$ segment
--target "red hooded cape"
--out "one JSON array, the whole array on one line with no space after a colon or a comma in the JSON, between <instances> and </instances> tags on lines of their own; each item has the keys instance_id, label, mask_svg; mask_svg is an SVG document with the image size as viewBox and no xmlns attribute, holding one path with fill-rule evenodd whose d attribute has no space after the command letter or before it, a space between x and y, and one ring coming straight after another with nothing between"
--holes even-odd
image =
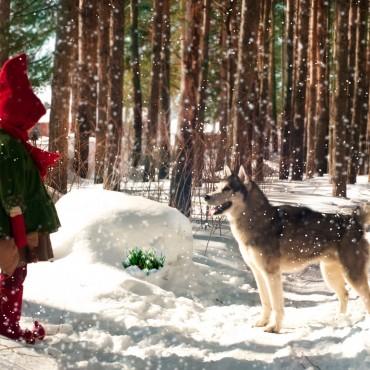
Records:
<instances>
[{"instance_id":1,"label":"red hooded cape","mask_svg":"<svg viewBox=\"0 0 370 370\"><path fill-rule=\"evenodd\" d=\"M0 127L5 131L14 137L22 141L26 149L30 154L38 169L42 178L46 175L48 167L55 165L59 157L59 154L45 151L33 146L29 143L28 130L33 127L46 112L45 108L41 101L34 93L27 75L27 58L26 54L21 54L6 61L0 71Z\"/></svg>"}]
</instances>

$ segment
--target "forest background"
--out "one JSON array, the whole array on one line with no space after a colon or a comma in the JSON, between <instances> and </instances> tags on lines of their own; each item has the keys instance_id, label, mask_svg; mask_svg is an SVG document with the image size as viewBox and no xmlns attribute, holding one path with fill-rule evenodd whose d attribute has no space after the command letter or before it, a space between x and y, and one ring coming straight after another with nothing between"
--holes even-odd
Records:
<instances>
[{"instance_id":1,"label":"forest background","mask_svg":"<svg viewBox=\"0 0 370 370\"><path fill-rule=\"evenodd\" d=\"M0 63L20 52L28 52L30 75L34 88L51 87L49 134L49 150L59 150L62 159L59 165L49 176L48 183L62 193L67 192L70 170L81 179L88 177L90 141L95 140L95 183L103 183L106 189L121 190L123 179L130 178L140 182L170 181L169 204L189 216L192 210L192 193L203 184L217 182L226 163L236 171L241 164L258 183L275 177L300 181L315 176L330 176L334 196L346 197L346 183L355 183L357 175L369 174L369 64L369 0L181 0L116 0L108 1L86 0L0 0ZM75 137L72 168L68 167L68 142L70 134ZM278 163L278 171L271 171L270 162Z\"/></svg>"}]
</instances>

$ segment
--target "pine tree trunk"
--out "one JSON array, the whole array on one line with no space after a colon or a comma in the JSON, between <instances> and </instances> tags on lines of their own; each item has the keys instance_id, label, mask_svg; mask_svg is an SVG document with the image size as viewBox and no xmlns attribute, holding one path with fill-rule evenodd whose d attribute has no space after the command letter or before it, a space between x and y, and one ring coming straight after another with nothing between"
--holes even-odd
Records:
<instances>
[{"instance_id":1,"label":"pine tree trunk","mask_svg":"<svg viewBox=\"0 0 370 370\"><path fill-rule=\"evenodd\" d=\"M162 66L161 95L160 124L160 156L159 179L164 179L169 176L170 158L170 124L171 113L170 77L171 38L170 6L170 0L163 0L163 21L162 44L161 64Z\"/></svg>"},{"instance_id":2,"label":"pine tree trunk","mask_svg":"<svg viewBox=\"0 0 370 370\"><path fill-rule=\"evenodd\" d=\"M354 184L362 162L365 162L367 153L366 147L367 123L368 113L369 79L368 79L365 61L367 57L366 52L368 45L368 35L367 25L369 2L368 0L361 0L360 3L356 3L355 7L357 11L356 43L355 48L356 52L355 65L353 108L353 116L351 124L351 139L350 144L351 150L348 180L349 184Z\"/></svg>"},{"instance_id":3,"label":"pine tree trunk","mask_svg":"<svg viewBox=\"0 0 370 370\"><path fill-rule=\"evenodd\" d=\"M283 116L281 132L280 162L279 171L279 179L289 179L291 147L290 143L291 139L293 113L293 105L292 94L294 75L293 76L294 71L293 67L294 63L294 40L295 16L295 0L287 0L286 6L285 27L285 41L284 39L286 50L286 66L284 66L286 73L284 100Z\"/></svg>"},{"instance_id":4,"label":"pine tree trunk","mask_svg":"<svg viewBox=\"0 0 370 370\"><path fill-rule=\"evenodd\" d=\"M142 100L141 77L139 47L138 28L138 0L131 0L131 16L132 18L131 35L132 42L131 47L132 61L131 65L132 65L134 105L134 144L132 156L132 161L133 167L137 167L141 159L142 145L142 128L143 124L142 117Z\"/></svg>"},{"instance_id":5,"label":"pine tree trunk","mask_svg":"<svg viewBox=\"0 0 370 370\"><path fill-rule=\"evenodd\" d=\"M360 174L368 174L368 182L370 182L370 91L368 91L368 100L367 104L368 108L367 123L367 130L364 142L364 146L361 145L360 148L361 152L364 153L363 160L360 167ZM368 42L367 53L367 76L369 76L370 70L370 27L368 27L367 42Z\"/></svg>"},{"instance_id":6,"label":"pine tree trunk","mask_svg":"<svg viewBox=\"0 0 370 370\"><path fill-rule=\"evenodd\" d=\"M75 6L77 10L76 24L76 28L74 31L74 38L76 41L72 48L72 52L73 68L71 74L71 83L70 90L71 102L70 106L71 126L71 132L75 134L76 139L76 130L77 124L79 93L78 94L79 82L79 69L78 71L79 66L78 62L79 52L80 37L79 30L79 26L80 18L78 13L79 11L79 0L75 0Z\"/></svg>"},{"instance_id":7,"label":"pine tree trunk","mask_svg":"<svg viewBox=\"0 0 370 370\"><path fill-rule=\"evenodd\" d=\"M310 51L309 59L310 65L310 76L308 90L308 98L307 105L308 109L307 114L307 155L306 174L308 178L312 178L314 175L316 167L315 160L315 142L316 132L315 134L316 121L317 95L316 97L317 87L317 75L318 43L317 35L318 31L318 4L316 0L311 0L311 17L309 49Z\"/></svg>"},{"instance_id":8,"label":"pine tree trunk","mask_svg":"<svg viewBox=\"0 0 370 370\"><path fill-rule=\"evenodd\" d=\"M77 41L75 38L75 32L77 25L77 19L78 11L75 0L62 0L59 5L57 15L56 43L55 47L52 86L52 91L50 115L49 126L49 150L54 151L59 151L61 157L57 167L52 170L52 187L62 193L67 193L68 146L69 118L71 73L74 67L73 52L73 46Z\"/></svg>"},{"instance_id":9,"label":"pine tree trunk","mask_svg":"<svg viewBox=\"0 0 370 370\"><path fill-rule=\"evenodd\" d=\"M162 68L161 63L162 36L163 24L163 0L154 0L153 34L152 35L152 58L151 85L148 112L148 133L146 151L145 168L143 178L144 181L154 180L155 170L158 164L159 155L157 138L158 140L160 92L160 77Z\"/></svg>"},{"instance_id":10,"label":"pine tree trunk","mask_svg":"<svg viewBox=\"0 0 370 370\"><path fill-rule=\"evenodd\" d=\"M308 40L309 26L309 11L310 5L309 0L301 0L298 16L299 21L298 34L299 45L297 65L297 79L294 91L294 114L292 136L292 180L303 180L304 164L304 138L305 116L306 91L307 71Z\"/></svg>"},{"instance_id":11,"label":"pine tree trunk","mask_svg":"<svg viewBox=\"0 0 370 370\"><path fill-rule=\"evenodd\" d=\"M124 2L121 0L111 0L110 31L110 40L109 81L108 122L106 148L106 175L104 179L104 188L108 190L114 190L118 191L120 188L121 175L120 166L121 148L123 121L122 123L123 101L124 47Z\"/></svg>"},{"instance_id":12,"label":"pine tree trunk","mask_svg":"<svg viewBox=\"0 0 370 370\"><path fill-rule=\"evenodd\" d=\"M232 159L234 143L234 129L233 118L234 114L233 110L236 91L237 70L237 66L239 55L239 39L241 23L241 0L230 0L230 30L228 34L230 35L230 45L227 51L228 53L228 103L229 101L227 117L228 117L226 162L230 166L232 166Z\"/></svg>"},{"instance_id":13,"label":"pine tree trunk","mask_svg":"<svg viewBox=\"0 0 370 370\"><path fill-rule=\"evenodd\" d=\"M237 170L242 163L248 175L252 176L252 137L253 127L256 123L257 89L258 89L257 74L257 44L260 9L260 3L253 0L243 0L242 5L241 20L241 24L238 53L237 76L233 109L232 120L234 125L233 132L234 153L233 168Z\"/></svg>"},{"instance_id":14,"label":"pine tree trunk","mask_svg":"<svg viewBox=\"0 0 370 370\"><path fill-rule=\"evenodd\" d=\"M226 154L227 133L228 119L228 51L229 47L228 40L228 33L230 18L230 13L229 2L227 2L225 8L222 9L221 16L220 39L221 52L220 69L220 98L218 116L219 114L220 130L220 136L217 148L216 166L216 170L219 171L223 168L225 160Z\"/></svg>"},{"instance_id":15,"label":"pine tree trunk","mask_svg":"<svg viewBox=\"0 0 370 370\"><path fill-rule=\"evenodd\" d=\"M7 59L8 59L9 55L9 38L10 16L10 0L0 0L0 68Z\"/></svg>"},{"instance_id":16,"label":"pine tree trunk","mask_svg":"<svg viewBox=\"0 0 370 370\"><path fill-rule=\"evenodd\" d=\"M316 171L320 177L321 176L328 171L328 162L327 158L328 154L329 117L329 75L328 42L329 10L329 6L325 0L318 0L317 4L318 8L318 15L317 22L320 26L317 31L318 49L317 90L317 116L315 132L315 157Z\"/></svg>"},{"instance_id":17,"label":"pine tree trunk","mask_svg":"<svg viewBox=\"0 0 370 370\"><path fill-rule=\"evenodd\" d=\"M348 39L348 70L347 93L347 107L346 117L348 121L347 130L347 138L346 142L347 152L347 156L350 155L350 151L351 125L353 114L353 106L355 90L355 75L356 53L356 35L357 25L358 7L355 1L351 1L349 11Z\"/></svg>"},{"instance_id":18,"label":"pine tree trunk","mask_svg":"<svg viewBox=\"0 0 370 370\"><path fill-rule=\"evenodd\" d=\"M210 14L211 0L203 0L204 5L203 16L203 22L201 44L200 48L201 52L200 71L200 82L198 96L197 112L195 136L194 169L194 178L195 182L198 186L201 185L203 169L204 169L204 155L205 147L204 134L205 112L207 95L208 81L209 51L209 42L210 20Z\"/></svg>"},{"instance_id":19,"label":"pine tree trunk","mask_svg":"<svg viewBox=\"0 0 370 370\"><path fill-rule=\"evenodd\" d=\"M346 146L347 124L345 115L347 111L347 102L348 98L347 93L348 65L348 26L349 4L348 0L337 0L336 4L335 19L335 32L336 38L335 42L336 78L335 104L334 111L334 140L333 145L334 159L333 196L346 197L346 189L348 161L346 157L347 150Z\"/></svg>"},{"instance_id":20,"label":"pine tree trunk","mask_svg":"<svg viewBox=\"0 0 370 370\"><path fill-rule=\"evenodd\" d=\"M103 183L104 178L106 134L107 126L108 98L109 85L108 80L108 65L110 48L109 47L109 32L110 6L108 2L100 1L98 4L98 13L99 17L98 26L98 76L99 84L97 105L98 115L96 131L96 142L95 165L95 183Z\"/></svg>"},{"instance_id":21,"label":"pine tree trunk","mask_svg":"<svg viewBox=\"0 0 370 370\"><path fill-rule=\"evenodd\" d=\"M259 117L256 123L255 138L256 148L255 152L256 160L255 180L258 182L262 182L264 178L263 167L263 161L269 144L268 139L272 121L271 112L271 99L269 87L270 69L270 43L272 31L271 29L272 25L271 17L272 5L272 0L266 0L262 1L261 16L260 46L262 52L262 56L260 60L260 67L261 83L259 101Z\"/></svg>"},{"instance_id":22,"label":"pine tree trunk","mask_svg":"<svg viewBox=\"0 0 370 370\"><path fill-rule=\"evenodd\" d=\"M96 74L97 32L97 0L80 0L80 16L79 55L79 66L78 107L75 148L75 169L78 175L83 178L88 178L89 139L96 126L94 119L96 116Z\"/></svg>"},{"instance_id":23,"label":"pine tree trunk","mask_svg":"<svg viewBox=\"0 0 370 370\"><path fill-rule=\"evenodd\" d=\"M170 201L170 206L175 207L188 217L191 212L192 177L194 154L194 138L193 133L196 126L196 111L199 82L200 69L199 62L199 51L201 32L201 27L203 4L197 0L189 0L185 2L185 20L183 26L182 67L182 78L179 121L179 130L177 140L176 161L173 169L171 178Z\"/></svg>"},{"instance_id":24,"label":"pine tree trunk","mask_svg":"<svg viewBox=\"0 0 370 370\"><path fill-rule=\"evenodd\" d=\"M271 148L273 153L278 153L278 138L277 115L276 80L276 74L275 51L275 10L276 0L272 0L271 19L271 23L270 28L271 30L269 46L269 78L268 82L269 90L269 95L271 102L269 109L271 119L270 124L270 132Z\"/></svg>"},{"instance_id":25,"label":"pine tree trunk","mask_svg":"<svg viewBox=\"0 0 370 370\"><path fill-rule=\"evenodd\" d=\"M221 92L219 108L220 128L220 138L217 152L216 165L216 170L221 170L225 163L228 152L228 135L230 132L230 112L232 105L232 98L234 86L235 72L235 59L237 51L234 44L235 33L238 33L232 28L235 23L237 8L237 1L232 0L228 0L225 7L222 12L222 20L220 34L220 43L222 51L222 57L220 69L220 78Z\"/></svg>"}]
</instances>

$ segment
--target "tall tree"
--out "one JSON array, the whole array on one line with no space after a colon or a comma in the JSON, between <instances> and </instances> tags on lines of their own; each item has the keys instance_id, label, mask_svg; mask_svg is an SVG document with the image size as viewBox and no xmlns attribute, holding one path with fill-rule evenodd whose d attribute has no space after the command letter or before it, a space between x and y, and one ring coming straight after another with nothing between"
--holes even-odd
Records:
<instances>
[{"instance_id":1,"label":"tall tree","mask_svg":"<svg viewBox=\"0 0 370 370\"><path fill-rule=\"evenodd\" d=\"M49 149L52 151L59 151L61 158L57 167L53 169L52 176L52 186L60 192L67 193L67 177L68 155L68 141L70 102L70 95L71 73L74 67L73 52L73 47L77 40L75 39L77 23L78 10L76 0L61 0L58 9L56 37L53 72L51 105L49 127Z\"/></svg>"},{"instance_id":2,"label":"tall tree","mask_svg":"<svg viewBox=\"0 0 370 370\"><path fill-rule=\"evenodd\" d=\"M260 9L260 2L249 0L243 0L242 5L240 35L238 53L237 76L233 108L233 121L234 127L233 131L234 157L233 166L235 170L243 163L248 174L252 176L252 135L253 125L256 121L256 111L258 91L257 74L257 44Z\"/></svg>"},{"instance_id":3,"label":"tall tree","mask_svg":"<svg viewBox=\"0 0 370 370\"><path fill-rule=\"evenodd\" d=\"M194 158L193 133L196 126L196 112L200 70L199 61L199 49L201 33L201 27L203 4L197 0L189 0L185 2L185 18L183 26L182 65L181 98L180 96L179 130L177 140L175 163L172 173L170 195L170 206L175 207L188 217L191 211L191 197L193 162Z\"/></svg>"},{"instance_id":4,"label":"tall tree","mask_svg":"<svg viewBox=\"0 0 370 370\"><path fill-rule=\"evenodd\" d=\"M228 0L222 8L221 13L222 20L220 30L220 42L222 53L222 58L220 66L220 81L221 91L219 109L220 135L220 139L218 147L216 163L216 169L218 170L222 169L229 154L228 149L229 143L228 136L232 136L231 132L232 130L231 123L231 111L233 99L236 65L238 32L237 21L238 1L234 0Z\"/></svg>"},{"instance_id":5,"label":"tall tree","mask_svg":"<svg viewBox=\"0 0 370 370\"><path fill-rule=\"evenodd\" d=\"M365 160L366 152L366 138L368 110L369 80L367 74L366 66L365 62L367 57L366 53L368 45L368 32L367 27L369 0L361 0L355 5L357 18L356 27L355 59L354 78L353 110L351 126L350 147L351 147L348 180L349 183L354 184L361 164Z\"/></svg>"},{"instance_id":6,"label":"tall tree","mask_svg":"<svg viewBox=\"0 0 370 370\"><path fill-rule=\"evenodd\" d=\"M318 27L317 31L318 49L317 87L317 117L315 131L315 157L316 171L320 177L321 176L328 171L328 162L327 158L328 152L329 118L329 55L328 57L329 49L328 33L329 23L329 3L325 0L317 0L317 21Z\"/></svg>"},{"instance_id":7,"label":"tall tree","mask_svg":"<svg viewBox=\"0 0 370 370\"><path fill-rule=\"evenodd\" d=\"M95 117L96 119L96 105L97 101L96 86L96 71L97 35L97 0L80 0L79 50L78 65L79 66L78 107L75 148L75 169L78 175L83 178L87 178L88 172L89 144L89 139L96 126Z\"/></svg>"},{"instance_id":8,"label":"tall tree","mask_svg":"<svg viewBox=\"0 0 370 370\"><path fill-rule=\"evenodd\" d=\"M277 98L276 69L276 65L275 58L276 60L275 45L275 12L276 0L272 0L271 9L270 33L269 52L269 71L268 84L269 96L271 100L271 103L269 107L270 115L270 125L269 129L270 133L271 147L273 153L278 153L278 141L277 102Z\"/></svg>"},{"instance_id":9,"label":"tall tree","mask_svg":"<svg viewBox=\"0 0 370 370\"><path fill-rule=\"evenodd\" d=\"M355 75L356 53L356 34L358 18L358 4L354 1L350 1L349 15L348 26L348 72L347 89L346 89L348 98L346 107L347 111L346 113L346 117L348 121L347 130L347 144L348 156L350 152L350 138L351 134L350 126L352 121L353 111L353 105L354 101L353 97L355 93Z\"/></svg>"},{"instance_id":10,"label":"tall tree","mask_svg":"<svg viewBox=\"0 0 370 370\"><path fill-rule=\"evenodd\" d=\"M10 18L10 0L0 0L0 66L2 66L4 62L8 59L9 55L9 40Z\"/></svg>"},{"instance_id":11,"label":"tall tree","mask_svg":"<svg viewBox=\"0 0 370 370\"><path fill-rule=\"evenodd\" d=\"M131 16L132 20L131 31L131 48L132 60L131 65L132 65L134 108L134 144L132 158L132 163L134 167L138 166L141 157L142 145L142 128L143 124L142 119L142 101L141 78L140 63L138 25L138 10L139 12L138 0L131 0Z\"/></svg>"},{"instance_id":12,"label":"tall tree","mask_svg":"<svg viewBox=\"0 0 370 370\"><path fill-rule=\"evenodd\" d=\"M123 110L123 82L124 66L123 62L124 52L124 1L120 0L111 0L111 6L110 25L111 31L110 35L109 82L109 90L108 94L109 98L108 109L108 121L106 149L106 171L104 181L104 188L110 190L119 190L121 178L120 173L120 168L121 144L123 132L122 112Z\"/></svg>"},{"instance_id":13,"label":"tall tree","mask_svg":"<svg viewBox=\"0 0 370 370\"><path fill-rule=\"evenodd\" d=\"M160 90L161 66L162 31L163 29L163 0L154 0L154 13L153 20L152 43L152 59L151 82L147 124L148 124L147 139L145 164L144 181L147 181L154 178L154 172L158 162L158 144L157 140L158 136L159 118Z\"/></svg>"},{"instance_id":14,"label":"tall tree","mask_svg":"<svg viewBox=\"0 0 370 370\"><path fill-rule=\"evenodd\" d=\"M348 0L337 0L335 11L335 33L336 37L335 44L336 76L334 118L334 139L332 151L334 159L333 178L333 196L346 197L346 189L348 161L346 157L347 151L346 147L347 129L346 109L348 96L347 95L348 63L348 26L349 4Z\"/></svg>"},{"instance_id":15,"label":"tall tree","mask_svg":"<svg viewBox=\"0 0 370 370\"><path fill-rule=\"evenodd\" d=\"M195 156L194 165L195 179L198 184L200 184L204 167L204 153L205 149L204 134L205 112L207 95L208 81L209 57L209 44L210 22L210 16L211 0L203 0L204 5L203 14L203 19L201 43L200 49L201 53L200 58L200 77L197 110L195 137Z\"/></svg>"},{"instance_id":16,"label":"tall tree","mask_svg":"<svg viewBox=\"0 0 370 370\"><path fill-rule=\"evenodd\" d=\"M294 75L293 77L294 53L294 39L295 17L295 0L286 0L286 9L284 42L286 50L286 60L285 71L286 80L284 84L285 86L284 100L283 115L281 133L280 161L279 170L279 179L288 179L289 177L291 147L290 146L290 136L292 131L293 107L292 92Z\"/></svg>"},{"instance_id":17,"label":"tall tree","mask_svg":"<svg viewBox=\"0 0 370 370\"><path fill-rule=\"evenodd\" d=\"M78 127L77 120L78 115L79 97L78 88L79 90L79 78L80 80L78 57L79 59L79 53L80 35L79 28L80 20L80 16L78 15L76 20L77 26L76 30L73 32L75 33L74 37L76 41L72 49L73 69L71 73L71 78L72 82L70 87L71 103L70 109L71 121L71 131L77 135L76 131L76 127ZM75 0L77 9L79 9L79 0Z\"/></svg>"},{"instance_id":18,"label":"tall tree","mask_svg":"<svg viewBox=\"0 0 370 370\"><path fill-rule=\"evenodd\" d=\"M309 45L309 64L310 62L307 108L308 108L307 115L307 150L306 173L307 177L313 177L316 169L315 158L315 140L316 114L317 100L316 102L317 94L317 76L318 40L317 38L318 34L318 2L314 0L311 0L310 34Z\"/></svg>"},{"instance_id":19,"label":"tall tree","mask_svg":"<svg viewBox=\"0 0 370 370\"><path fill-rule=\"evenodd\" d=\"M163 0L163 21L162 44L161 63L162 69L162 73L160 101L160 131L159 146L160 154L159 179L167 178L169 174L170 158L170 127L171 109L170 105L171 101L170 88L170 68L171 46L171 31L170 8L170 0Z\"/></svg>"},{"instance_id":20,"label":"tall tree","mask_svg":"<svg viewBox=\"0 0 370 370\"><path fill-rule=\"evenodd\" d=\"M301 0L298 16L299 25L298 29L298 37L299 47L297 59L297 79L294 90L294 114L292 134L292 180L303 180L304 162L304 141L305 114L306 92L307 70L307 59L309 24L309 12L310 4L309 0Z\"/></svg>"},{"instance_id":21,"label":"tall tree","mask_svg":"<svg viewBox=\"0 0 370 370\"><path fill-rule=\"evenodd\" d=\"M111 7L109 3L105 1L99 1L98 6L98 82L97 116L96 135L95 170L95 183L103 183L104 175L105 152L106 136L107 125L108 99L109 86L108 75L108 67L110 48L109 42L110 22L109 24Z\"/></svg>"},{"instance_id":22,"label":"tall tree","mask_svg":"<svg viewBox=\"0 0 370 370\"><path fill-rule=\"evenodd\" d=\"M265 154L265 148L269 145L268 141L269 133L271 126L272 118L271 114L272 98L270 94L270 43L272 32L272 0L264 0L261 2L260 45L261 52L260 65L260 84L259 107L259 116L255 126L255 141L256 145L255 152L256 161L255 180L260 182L264 180L263 165L263 161Z\"/></svg>"}]
</instances>

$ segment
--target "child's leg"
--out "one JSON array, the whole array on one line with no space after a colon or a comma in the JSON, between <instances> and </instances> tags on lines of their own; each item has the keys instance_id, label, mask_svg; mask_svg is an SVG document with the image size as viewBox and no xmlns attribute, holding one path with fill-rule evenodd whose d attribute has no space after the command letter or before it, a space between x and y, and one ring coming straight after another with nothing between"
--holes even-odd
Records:
<instances>
[{"instance_id":1,"label":"child's leg","mask_svg":"<svg viewBox=\"0 0 370 370\"><path fill-rule=\"evenodd\" d=\"M23 266L17 268L11 276L0 274L0 295L1 299L0 306L0 334L1 334L13 339L19 339L23 334L19 326L19 322L21 315L23 295L23 283L27 274L27 266Z\"/></svg>"}]
</instances>

